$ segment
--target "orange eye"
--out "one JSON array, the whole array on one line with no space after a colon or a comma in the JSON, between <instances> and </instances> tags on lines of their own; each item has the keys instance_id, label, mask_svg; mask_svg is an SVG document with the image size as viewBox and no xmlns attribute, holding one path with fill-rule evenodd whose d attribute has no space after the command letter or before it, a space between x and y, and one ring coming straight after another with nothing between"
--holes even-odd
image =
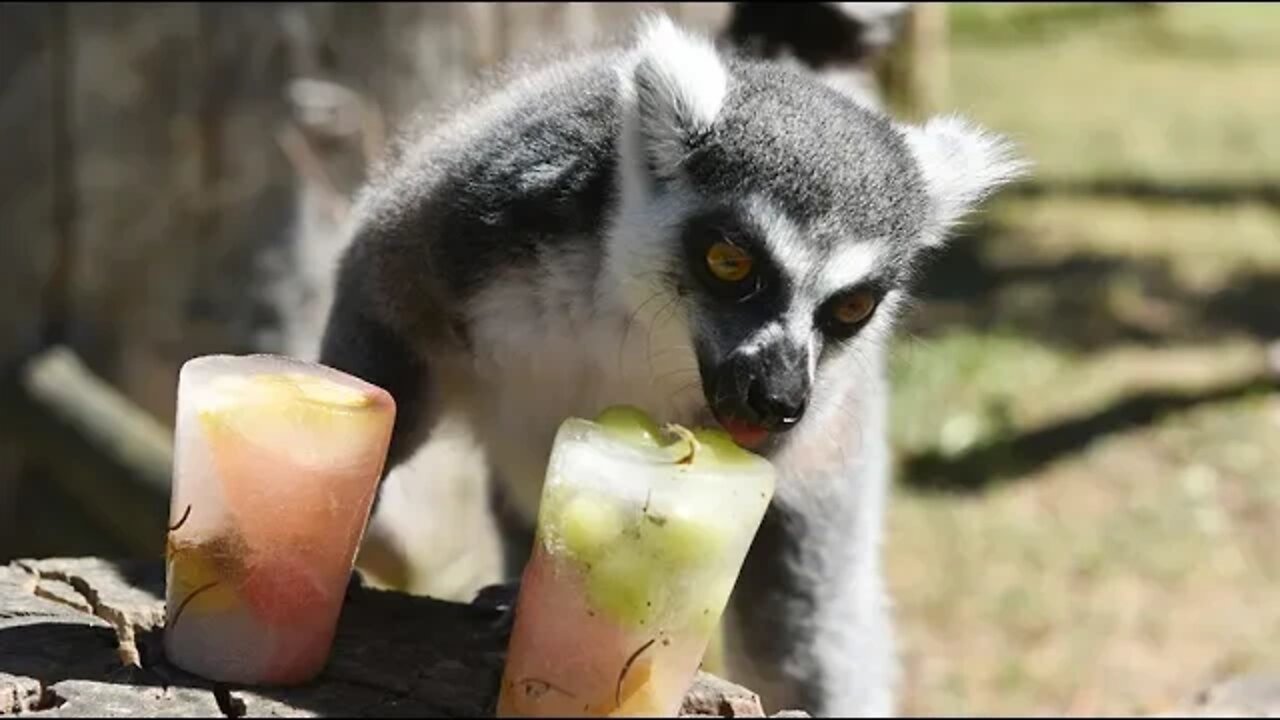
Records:
<instances>
[{"instance_id":1,"label":"orange eye","mask_svg":"<svg viewBox=\"0 0 1280 720\"><path fill-rule=\"evenodd\" d=\"M861 322L871 315L877 304L876 298L869 291L858 291L848 295L837 304L832 311L833 317L842 324L853 325Z\"/></svg>"},{"instance_id":2,"label":"orange eye","mask_svg":"<svg viewBox=\"0 0 1280 720\"><path fill-rule=\"evenodd\" d=\"M735 246L725 242L717 242L709 248L706 257L708 267L713 275L720 280L727 282L738 282L746 278L752 270L753 260L747 252Z\"/></svg>"}]
</instances>

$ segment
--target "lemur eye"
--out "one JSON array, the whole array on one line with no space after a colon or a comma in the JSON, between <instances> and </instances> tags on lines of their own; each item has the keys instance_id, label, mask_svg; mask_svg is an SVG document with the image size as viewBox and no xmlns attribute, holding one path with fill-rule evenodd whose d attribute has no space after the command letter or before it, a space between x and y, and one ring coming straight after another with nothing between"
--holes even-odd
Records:
<instances>
[{"instance_id":1,"label":"lemur eye","mask_svg":"<svg viewBox=\"0 0 1280 720\"><path fill-rule=\"evenodd\" d=\"M865 320L870 315L877 305L877 299L871 291L861 290L850 293L832 307L832 317L840 323L846 325L855 325Z\"/></svg>"},{"instance_id":2,"label":"lemur eye","mask_svg":"<svg viewBox=\"0 0 1280 720\"><path fill-rule=\"evenodd\" d=\"M750 255L744 250L726 242L717 242L708 249L706 256L706 260L709 270L717 279L727 282L738 282L744 279L751 273L753 261Z\"/></svg>"}]
</instances>

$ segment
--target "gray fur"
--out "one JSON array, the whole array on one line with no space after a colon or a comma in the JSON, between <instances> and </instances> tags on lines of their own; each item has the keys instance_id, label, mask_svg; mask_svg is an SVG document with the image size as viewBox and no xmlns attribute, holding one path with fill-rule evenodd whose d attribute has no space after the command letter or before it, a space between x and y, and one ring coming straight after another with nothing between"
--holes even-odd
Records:
<instances>
[{"instance_id":1,"label":"gray fur","mask_svg":"<svg viewBox=\"0 0 1280 720\"><path fill-rule=\"evenodd\" d=\"M774 64L738 60L729 64L735 81L712 135L688 160L688 172L696 189L714 198L759 192L774 201L789 217L825 221L823 232L812 237L812 241L831 245L852 238L890 238L908 244L918 233L927 209L922 184L907 147L886 116L869 111L841 92L813 81L804 71Z\"/></svg>"},{"instance_id":2,"label":"gray fur","mask_svg":"<svg viewBox=\"0 0 1280 720\"><path fill-rule=\"evenodd\" d=\"M749 387L804 398L804 418L761 448L781 472L777 498L747 561L727 615L731 673L760 690L770 710L799 706L816 714L889 714L898 672L879 556L888 474L884 350L895 317L908 298L915 260L974 201L1017 173L998 141L952 123L942 144L925 131L902 128L799 70L713 55L708 46L654 20L633 46L574 56L541 68L526 68L461 108L435 129L404 141L395 160L359 197L351 242L343 255L320 360L384 386L400 404L389 473L430 440L439 417L466 418L484 448L515 521L504 518L517 559L524 556L553 434L565 416L592 416L608 404L631 403L674 423L704 423L751 408ZM699 272L706 241L729 235L755 253L760 273L752 293L729 296ZM832 333L823 315L840 292L868 288L881 300L875 313L858 327ZM946 165L954 155L966 163L959 171Z\"/></svg>"}]
</instances>

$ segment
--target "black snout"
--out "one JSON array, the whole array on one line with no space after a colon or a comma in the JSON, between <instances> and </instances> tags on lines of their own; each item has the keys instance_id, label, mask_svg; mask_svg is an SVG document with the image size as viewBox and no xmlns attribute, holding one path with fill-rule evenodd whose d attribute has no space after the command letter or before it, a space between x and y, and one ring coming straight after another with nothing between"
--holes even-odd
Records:
<instances>
[{"instance_id":1,"label":"black snout","mask_svg":"<svg viewBox=\"0 0 1280 720\"><path fill-rule=\"evenodd\" d=\"M747 396L747 404L756 415L760 425L771 430L784 430L796 425L803 415L807 401L807 388L793 388L788 391L776 387L770 388L765 381L758 379L750 384Z\"/></svg>"},{"instance_id":2,"label":"black snout","mask_svg":"<svg viewBox=\"0 0 1280 720\"><path fill-rule=\"evenodd\" d=\"M780 344L749 353L736 352L722 366L718 375L712 408L722 422L730 419L748 424L773 432L785 431L795 426L805 414L810 389L808 373L808 360L803 350Z\"/></svg>"}]
</instances>

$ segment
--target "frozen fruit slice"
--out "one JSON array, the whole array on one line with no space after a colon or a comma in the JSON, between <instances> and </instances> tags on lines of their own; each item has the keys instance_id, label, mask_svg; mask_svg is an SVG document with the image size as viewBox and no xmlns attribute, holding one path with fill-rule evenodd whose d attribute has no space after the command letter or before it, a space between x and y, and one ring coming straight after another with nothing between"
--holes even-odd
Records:
<instances>
[{"instance_id":1,"label":"frozen fruit slice","mask_svg":"<svg viewBox=\"0 0 1280 720\"><path fill-rule=\"evenodd\" d=\"M340 469L327 470L296 464L285 456L261 446L240 441L237 435L210 433L211 456L223 489L228 509L235 518L235 524L253 550L265 550L275 545L305 542L313 545L318 542L337 543L341 539L327 528L344 516L344 508L337 500L335 489L343 484L345 473Z\"/></svg>"},{"instance_id":2,"label":"frozen fruit slice","mask_svg":"<svg viewBox=\"0 0 1280 720\"><path fill-rule=\"evenodd\" d=\"M625 405L619 405L606 408L596 418L596 422L614 436L635 443L656 446L663 444L661 431L657 423L646 413L635 406Z\"/></svg>"},{"instance_id":3,"label":"frozen fruit slice","mask_svg":"<svg viewBox=\"0 0 1280 720\"><path fill-rule=\"evenodd\" d=\"M356 409L371 407L375 401L372 395L361 390L315 376L299 372L289 372L275 375L267 374L256 376L260 381L271 382L288 386L304 400L329 407L339 407Z\"/></svg>"},{"instance_id":4,"label":"frozen fruit slice","mask_svg":"<svg viewBox=\"0 0 1280 720\"><path fill-rule=\"evenodd\" d=\"M658 689L653 681L653 660L636 660L626 671L618 690L619 705L608 715L616 717L657 717L663 715Z\"/></svg>"},{"instance_id":5,"label":"frozen fruit slice","mask_svg":"<svg viewBox=\"0 0 1280 720\"><path fill-rule=\"evenodd\" d=\"M226 375L213 378L198 412L201 423L211 441L223 447L231 443L263 446L299 465L323 467L350 466L368 456L371 447L376 447L387 425L385 412L380 412L374 395L319 377L309 377L300 373L281 373L244 376Z\"/></svg>"},{"instance_id":6,"label":"frozen fruit slice","mask_svg":"<svg viewBox=\"0 0 1280 720\"><path fill-rule=\"evenodd\" d=\"M692 434L683 428L675 425L661 427L645 412L633 406L621 405L609 407L597 416L595 423L608 436L621 441L641 452L655 462L686 463L692 458L696 443Z\"/></svg>"},{"instance_id":7,"label":"frozen fruit slice","mask_svg":"<svg viewBox=\"0 0 1280 720\"><path fill-rule=\"evenodd\" d=\"M225 374L211 378L204 406L211 409L216 409L223 404L233 405L246 395L283 400L299 400L323 406L357 409L374 405L374 399L368 392L325 378L296 371L285 372L264 372L253 374Z\"/></svg>"},{"instance_id":8,"label":"frozen fruit slice","mask_svg":"<svg viewBox=\"0 0 1280 720\"><path fill-rule=\"evenodd\" d=\"M168 561L169 587L169 602L173 604L171 611L175 621L184 614L222 612L235 608L241 604L234 590L233 568L228 567L225 559L220 557L215 543L195 544L185 544L175 543L170 550Z\"/></svg>"},{"instance_id":9,"label":"frozen fruit slice","mask_svg":"<svg viewBox=\"0 0 1280 720\"><path fill-rule=\"evenodd\" d=\"M729 545L728 528L710 518L698 517L685 510L678 508L670 513L650 515L643 525L642 540L658 559L669 561L681 567L713 563Z\"/></svg>"},{"instance_id":10,"label":"frozen fruit slice","mask_svg":"<svg viewBox=\"0 0 1280 720\"><path fill-rule=\"evenodd\" d=\"M736 577L721 577L712 582L706 583L687 605L689 614L688 618L689 624L696 633L708 635L715 631L730 597L736 581Z\"/></svg>"},{"instance_id":11,"label":"frozen fruit slice","mask_svg":"<svg viewBox=\"0 0 1280 720\"><path fill-rule=\"evenodd\" d=\"M258 549L294 538L308 538L312 544L325 537L337 545L343 538L351 515L350 508L361 502L384 464L395 408L389 397L324 378L292 373L225 375L210 379L198 413L227 503L252 546Z\"/></svg>"},{"instance_id":12,"label":"frozen fruit slice","mask_svg":"<svg viewBox=\"0 0 1280 720\"><path fill-rule=\"evenodd\" d=\"M255 615L265 622L271 624L323 624L325 617L316 615L317 611L327 613L333 604L326 601L325 589L317 582L314 572L307 565L304 558L286 557L286 549L268 561L255 561L244 573L241 586L242 597Z\"/></svg>"},{"instance_id":13,"label":"frozen fruit slice","mask_svg":"<svg viewBox=\"0 0 1280 720\"><path fill-rule=\"evenodd\" d=\"M733 465L759 463L761 457L744 449L734 441L727 431L717 428L699 428L693 432L700 445L700 451L704 454L698 460L701 465Z\"/></svg>"},{"instance_id":14,"label":"frozen fruit slice","mask_svg":"<svg viewBox=\"0 0 1280 720\"><path fill-rule=\"evenodd\" d=\"M579 494L569 501L560 512L558 525L561 538L568 550L582 560L590 561L603 552L623 531L623 517L621 511L612 503L607 500L586 494Z\"/></svg>"},{"instance_id":15,"label":"frozen fruit slice","mask_svg":"<svg viewBox=\"0 0 1280 720\"><path fill-rule=\"evenodd\" d=\"M589 601L595 607L617 621L631 625L645 625L660 610L656 591L661 587L662 575L652 559L648 557L633 543L618 543L609 552L592 564L585 574Z\"/></svg>"}]
</instances>

